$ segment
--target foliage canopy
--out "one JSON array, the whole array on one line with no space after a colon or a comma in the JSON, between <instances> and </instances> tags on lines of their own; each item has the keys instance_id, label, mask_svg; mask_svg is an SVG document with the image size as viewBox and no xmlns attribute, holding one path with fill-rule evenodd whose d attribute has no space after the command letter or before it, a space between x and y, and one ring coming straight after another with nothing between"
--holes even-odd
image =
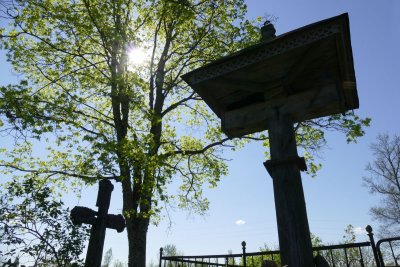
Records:
<instances>
[{"instance_id":1,"label":"foliage canopy","mask_svg":"<svg viewBox=\"0 0 400 267\"><path fill-rule=\"evenodd\" d=\"M78 266L83 263L80 257L88 235L87 227L75 227L69 219L69 210L63 207L63 202L52 198L52 194L51 190L48 186L37 181L33 177L20 183L14 181L7 184L6 188L1 188L4 193L0 197L0 245L2 248L0 251L0 257L7 258L14 258L18 257L24 261L28 260L32 264L36 266L55 266L59 267L72 266Z\"/></svg>"}]
</instances>

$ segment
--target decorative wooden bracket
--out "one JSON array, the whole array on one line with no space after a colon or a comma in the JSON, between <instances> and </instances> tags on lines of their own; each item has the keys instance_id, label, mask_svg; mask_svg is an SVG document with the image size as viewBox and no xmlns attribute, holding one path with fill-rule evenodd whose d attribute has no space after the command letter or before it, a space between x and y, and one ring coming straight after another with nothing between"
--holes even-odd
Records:
<instances>
[{"instance_id":1,"label":"decorative wooden bracket","mask_svg":"<svg viewBox=\"0 0 400 267\"><path fill-rule=\"evenodd\" d=\"M307 166L304 157L300 157L296 156L298 157L292 157L284 159L274 160L268 160L263 163L264 165L271 177L273 177L272 172L273 174L273 168L282 165L291 164L295 164L299 169L301 171L307 171Z\"/></svg>"}]
</instances>

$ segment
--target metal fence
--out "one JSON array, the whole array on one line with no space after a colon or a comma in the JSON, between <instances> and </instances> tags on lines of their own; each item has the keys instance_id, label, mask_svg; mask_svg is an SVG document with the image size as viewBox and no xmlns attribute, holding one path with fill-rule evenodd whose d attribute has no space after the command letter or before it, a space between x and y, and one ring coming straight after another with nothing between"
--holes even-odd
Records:
<instances>
[{"instance_id":1,"label":"metal fence","mask_svg":"<svg viewBox=\"0 0 400 267\"><path fill-rule=\"evenodd\" d=\"M393 266L399 266L400 260L399 261L400 255L400 237L394 237L392 238L388 238L382 239L377 242L377 250L379 261L384 264L382 266L386 267Z\"/></svg>"},{"instance_id":2,"label":"metal fence","mask_svg":"<svg viewBox=\"0 0 400 267\"><path fill-rule=\"evenodd\" d=\"M395 237L380 240L375 244L371 226L367 226L369 241L347 244L332 245L313 247L314 256L319 255L323 256L330 266L335 267L385 267L400 266L400 237ZM264 261L268 260L276 262L280 266L280 250L272 250L248 253L246 250L246 244L243 240L242 245L242 253L238 254L211 255L193 256L164 256L162 248L160 250L160 258L159 267L215 267L219 266L230 267L261 267Z\"/></svg>"}]
</instances>

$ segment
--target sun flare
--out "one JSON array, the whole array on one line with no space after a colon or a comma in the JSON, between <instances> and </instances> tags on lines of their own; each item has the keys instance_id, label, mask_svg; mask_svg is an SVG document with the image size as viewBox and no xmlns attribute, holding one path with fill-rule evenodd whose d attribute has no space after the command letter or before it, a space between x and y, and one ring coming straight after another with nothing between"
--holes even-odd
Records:
<instances>
[{"instance_id":1,"label":"sun flare","mask_svg":"<svg viewBox=\"0 0 400 267\"><path fill-rule=\"evenodd\" d=\"M145 50L139 47L132 47L128 49L128 62L131 67L139 66L143 65L148 58L148 56Z\"/></svg>"}]
</instances>

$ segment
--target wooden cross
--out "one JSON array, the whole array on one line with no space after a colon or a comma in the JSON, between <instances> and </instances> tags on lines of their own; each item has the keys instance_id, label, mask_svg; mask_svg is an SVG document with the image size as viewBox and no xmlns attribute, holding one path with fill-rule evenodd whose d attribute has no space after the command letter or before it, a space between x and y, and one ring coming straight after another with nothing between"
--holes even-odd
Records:
<instances>
[{"instance_id":1,"label":"wooden cross","mask_svg":"<svg viewBox=\"0 0 400 267\"><path fill-rule=\"evenodd\" d=\"M79 225L83 223L92 225L89 243L85 263L85 267L101 267L102 254L103 250L106 228L114 229L121 233L125 227L125 218L120 214L118 215L108 214L111 196L114 187L110 181L106 179L103 180L99 181L99 188L96 205L98 208L97 212L89 208L77 206L71 210L71 220L75 225Z\"/></svg>"}]
</instances>

